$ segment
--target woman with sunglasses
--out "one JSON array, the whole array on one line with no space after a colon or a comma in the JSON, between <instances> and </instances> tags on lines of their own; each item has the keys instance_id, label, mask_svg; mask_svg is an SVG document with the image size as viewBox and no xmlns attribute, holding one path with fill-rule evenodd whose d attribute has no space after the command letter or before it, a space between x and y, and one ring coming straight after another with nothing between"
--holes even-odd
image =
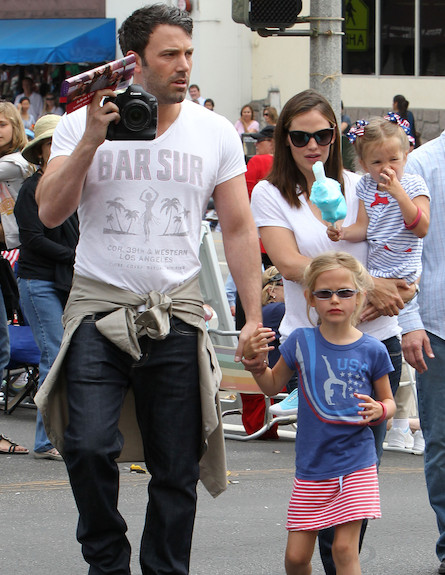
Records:
<instances>
[{"instance_id":1,"label":"woman with sunglasses","mask_svg":"<svg viewBox=\"0 0 445 575\"><path fill-rule=\"evenodd\" d=\"M294 329L300 327L311 327L305 312L306 307L302 282L304 271L313 258L324 252L334 250L346 251L366 265L368 249L367 242L353 243L342 240L336 244L329 239L326 232L329 223L323 220L320 210L310 201L309 197L314 179L312 168L315 162L322 160L327 177L335 179L340 183L347 205L347 215L341 225L346 226L356 221L359 202L354 190L360 176L343 169L340 134L335 115L328 101L320 94L313 90L307 90L296 95L287 102L280 115L275 130L275 153L273 167L267 179L258 183L253 190L251 206L262 241L271 260L283 276L285 296L286 312L279 328L282 343ZM389 375L393 394L397 389L401 371L401 351L397 313L414 294L404 281L388 279L376 279L374 290L368 296L369 302L362 313L359 329L372 335L383 342L388 349L395 371ZM386 423L374 427L378 459L382 454ZM322 557L327 575L334 575L336 571L329 550L322 550Z\"/></svg>"},{"instance_id":2,"label":"woman with sunglasses","mask_svg":"<svg viewBox=\"0 0 445 575\"><path fill-rule=\"evenodd\" d=\"M275 126L277 122L278 118L278 113L275 107L269 106L268 106L264 108L263 113L263 118L265 122L266 125Z\"/></svg>"}]
</instances>

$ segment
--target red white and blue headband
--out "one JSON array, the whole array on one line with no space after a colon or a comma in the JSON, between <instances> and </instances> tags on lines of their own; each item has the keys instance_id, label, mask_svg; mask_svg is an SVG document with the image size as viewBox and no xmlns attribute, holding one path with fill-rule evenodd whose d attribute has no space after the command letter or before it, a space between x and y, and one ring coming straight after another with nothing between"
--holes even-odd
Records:
<instances>
[{"instance_id":1,"label":"red white and blue headband","mask_svg":"<svg viewBox=\"0 0 445 575\"><path fill-rule=\"evenodd\" d=\"M364 129L369 123L368 121L364 120L359 120L354 123L356 124L352 126L347 134L347 136L351 144L355 143L357 137L359 137L364 135Z\"/></svg>"},{"instance_id":2,"label":"red white and blue headband","mask_svg":"<svg viewBox=\"0 0 445 575\"><path fill-rule=\"evenodd\" d=\"M389 121L397 124L402 127L406 134L410 143L414 145L415 144L415 140L411 133L411 129L409 121L405 119L403 119L397 114L393 112L389 112L384 118Z\"/></svg>"},{"instance_id":3,"label":"red white and blue headband","mask_svg":"<svg viewBox=\"0 0 445 575\"><path fill-rule=\"evenodd\" d=\"M384 119L397 124L403 129L407 136L410 143L414 145L415 141L413 136L411 135L410 124L406 119L402 119L399 115L393 112L390 112L384 116ZM370 123L365 120L358 120L351 128L347 134L350 143L354 144L357 138L364 135L364 128Z\"/></svg>"}]
</instances>

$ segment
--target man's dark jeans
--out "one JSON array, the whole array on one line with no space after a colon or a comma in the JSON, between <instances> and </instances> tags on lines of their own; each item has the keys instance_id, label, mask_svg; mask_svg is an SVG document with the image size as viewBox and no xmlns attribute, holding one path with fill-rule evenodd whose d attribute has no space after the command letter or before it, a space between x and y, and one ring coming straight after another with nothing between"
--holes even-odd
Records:
<instances>
[{"instance_id":1,"label":"man's dark jeans","mask_svg":"<svg viewBox=\"0 0 445 575\"><path fill-rule=\"evenodd\" d=\"M77 533L85 559L90 565L89 575L129 575L130 547L126 534L127 526L117 509L119 473L115 460L121 452L123 441L118 425L122 403L130 384L134 389L138 421L143 439L146 465L151 475L145 527L141 543L140 558L143 575L186 575L189 571L189 560L196 505L196 486L199 476L198 464L201 444L201 410L197 358L197 330L174 317L171 321L171 332L165 340L157 341L144 337L140 343L146 357L135 366L131 357L117 348L97 331L94 317L84 320L74 335L65 364L68 383L69 425L65 434L65 459L80 516Z\"/></svg>"}]
</instances>

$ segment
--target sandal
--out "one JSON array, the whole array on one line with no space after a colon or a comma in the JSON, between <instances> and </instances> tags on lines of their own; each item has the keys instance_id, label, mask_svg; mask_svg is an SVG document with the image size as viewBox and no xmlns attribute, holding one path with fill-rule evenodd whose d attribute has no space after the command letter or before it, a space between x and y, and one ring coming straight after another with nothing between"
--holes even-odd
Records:
<instances>
[{"instance_id":1,"label":"sandal","mask_svg":"<svg viewBox=\"0 0 445 575\"><path fill-rule=\"evenodd\" d=\"M59 461L63 461L63 457L62 456L57 449L53 447L53 448L47 451L43 452L38 452L34 451L34 458L39 459L46 459Z\"/></svg>"},{"instance_id":2,"label":"sandal","mask_svg":"<svg viewBox=\"0 0 445 575\"><path fill-rule=\"evenodd\" d=\"M3 441L7 442L10 446L6 449L1 449L0 447L0 454L5 454L9 455L16 454L29 454L29 450L22 446L14 442L3 434L0 434L0 444L2 440Z\"/></svg>"}]
</instances>

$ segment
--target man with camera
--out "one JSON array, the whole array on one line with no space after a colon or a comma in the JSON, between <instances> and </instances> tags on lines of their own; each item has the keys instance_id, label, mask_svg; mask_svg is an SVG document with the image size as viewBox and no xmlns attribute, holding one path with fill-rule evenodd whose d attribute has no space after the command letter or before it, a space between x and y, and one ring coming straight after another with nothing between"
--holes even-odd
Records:
<instances>
[{"instance_id":1,"label":"man with camera","mask_svg":"<svg viewBox=\"0 0 445 575\"><path fill-rule=\"evenodd\" d=\"M125 97L100 103L103 97L116 97L110 90L97 91L90 105L63 117L53 138L52 156L37 193L40 217L46 226L54 227L78 209L80 232L72 291L64 314L65 334L60 353L37 398L49 434L63 453L80 516L77 534L91 575L129 575L130 546L126 536L126 524L117 509L119 471L115 461L121 453L124 433L127 447L134 447L136 436L128 439L118 419L133 395L146 464L151 476L146 522L141 544L140 559L143 575L187 575L196 503L196 485L199 477L214 496L226 486L223 437L217 397L219 370L205 327L203 305L198 283L201 218L212 193L223 233L226 256L247 316L236 354L241 359L244 343L261 319L260 294L260 259L256 229L250 211L245 185L243 152L236 132L227 120L185 99L192 65L192 20L186 12L160 4L137 9L123 24L118 33L123 54L136 54L134 82L141 87L136 99L155 112L143 90L157 98L158 116L156 137L136 135L117 127L125 106L132 103L131 90ZM139 111L131 111L129 120L138 123ZM108 127L113 121L112 139L106 139Z\"/></svg>"}]
</instances>

